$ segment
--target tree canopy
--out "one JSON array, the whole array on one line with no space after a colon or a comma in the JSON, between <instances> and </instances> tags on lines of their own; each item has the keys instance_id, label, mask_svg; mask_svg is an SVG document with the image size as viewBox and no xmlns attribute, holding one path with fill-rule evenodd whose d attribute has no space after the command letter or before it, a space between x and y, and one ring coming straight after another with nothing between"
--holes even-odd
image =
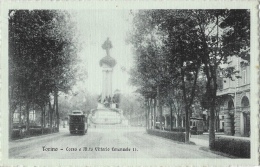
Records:
<instances>
[{"instance_id":1,"label":"tree canopy","mask_svg":"<svg viewBox=\"0 0 260 167\"><path fill-rule=\"evenodd\" d=\"M250 14L248 10L232 10L225 9L221 10L139 10L134 16L133 25L133 29L129 40L133 47L135 54L135 65L133 69L131 78L132 84L139 87L139 91L144 97L161 96L176 98L170 95L169 89L176 87L182 90L183 102L186 114L186 120L188 122L192 105L195 99L201 99L201 103L203 107L210 110L211 119L210 134L210 144L214 139L214 115L216 103L216 94L219 83L218 77L221 71L227 77L233 76L236 72L236 68L220 68L221 64L229 63L227 61L229 56L238 56L249 62L250 58L249 52L250 50ZM200 81L200 87L197 86L198 77L205 78L203 83ZM159 95L156 91L156 87L161 87L163 93ZM203 93L197 98L195 97L198 89ZM190 129L186 127L186 133Z\"/></svg>"},{"instance_id":2,"label":"tree canopy","mask_svg":"<svg viewBox=\"0 0 260 167\"><path fill-rule=\"evenodd\" d=\"M58 119L58 104L57 97L59 91L66 92L75 84L76 74L77 69L75 65L77 60L77 53L80 48L77 41L76 28L71 20L70 15L67 11L53 10L10 10L9 15L9 95L11 113L16 109L18 104L27 106L27 116L29 111L29 109L35 105L43 107L52 100L51 96L54 96L56 100L56 113ZM29 120L27 117L27 122L29 126Z\"/></svg>"}]
</instances>

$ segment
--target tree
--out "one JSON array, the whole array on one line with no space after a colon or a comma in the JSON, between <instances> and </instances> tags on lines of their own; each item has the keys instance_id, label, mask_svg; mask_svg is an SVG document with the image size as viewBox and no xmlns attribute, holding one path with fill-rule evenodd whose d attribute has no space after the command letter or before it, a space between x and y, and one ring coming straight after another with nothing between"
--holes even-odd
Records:
<instances>
[{"instance_id":1,"label":"tree","mask_svg":"<svg viewBox=\"0 0 260 167\"><path fill-rule=\"evenodd\" d=\"M157 34L162 34L162 38L157 38L157 43L161 43L162 47L161 51L164 58L160 67L166 67L163 72L164 72L164 76L162 80L166 85L170 85L172 80L176 80L181 85L182 95L184 101L186 116L186 141L189 142L189 122L190 108L193 102L195 94L196 83L198 75L198 71L200 67L200 59L198 59L199 49L196 49L199 44L195 29L195 23L189 16L191 12L183 11L161 10L152 10L150 11L145 11L151 20L150 26L154 28L155 30L161 32ZM194 83L187 87L187 82ZM143 22L142 18L140 22ZM148 47L147 50L151 50ZM138 38L140 35L138 33Z\"/></svg>"},{"instance_id":2,"label":"tree","mask_svg":"<svg viewBox=\"0 0 260 167\"><path fill-rule=\"evenodd\" d=\"M61 119L65 119L73 110L79 110L83 111L83 113L88 115L90 113L91 109L97 108L97 96L99 95L92 94L86 91L79 89L78 91L71 93L71 90L69 94L60 93L59 108L61 112L60 113L60 117Z\"/></svg>"},{"instance_id":3,"label":"tree","mask_svg":"<svg viewBox=\"0 0 260 167\"><path fill-rule=\"evenodd\" d=\"M45 106L49 103L51 114L54 110L54 108L50 104L51 95L54 95L55 113L58 122L59 117L58 106L58 91L62 91L67 92L75 82L75 70L74 66L76 59L76 54L78 50L77 41L77 37L74 32L73 24L70 20L69 13L64 11L46 10L11 10L9 14L9 67L10 71L9 75L10 91L10 106L15 109L18 101L26 106L27 130L29 133L29 111L35 104L39 105L44 113ZM13 108L10 112L10 118L11 120ZM10 126L10 132L12 129L10 124ZM15 96L16 93L19 96Z\"/></svg>"},{"instance_id":4,"label":"tree","mask_svg":"<svg viewBox=\"0 0 260 167\"><path fill-rule=\"evenodd\" d=\"M144 98L142 98L139 94L133 93L135 94L122 94L121 96L120 107L123 111L123 115L127 118L129 119L131 124L136 124L140 118L144 117L146 113L145 112L145 103Z\"/></svg>"},{"instance_id":5,"label":"tree","mask_svg":"<svg viewBox=\"0 0 260 167\"><path fill-rule=\"evenodd\" d=\"M178 77L174 76L175 79L180 82L180 87L182 91L182 99L184 104L185 116L185 128L186 130L185 141L189 143L189 134L190 128L189 121L191 114L191 107L194 101L195 93L199 71L201 64L201 62L199 58L200 50L198 46L199 44L199 39L196 32L196 25L194 21L191 16L191 11L187 11L181 10L174 11L162 10L160 14L168 13L166 18L161 24L161 29L167 33L168 37L166 41L167 49L170 50L170 55L167 60L170 62L172 71L176 71Z\"/></svg>"},{"instance_id":6,"label":"tree","mask_svg":"<svg viewBox=\"0 0 260 167\"><path fill-rule=\"evenodd\" d=\"M198 27L198 31L201 41L201 45L202 51L201 58L203 66L203 70L207 79L206 83L205 104L206 102L210 113L209 145L211 149L214 147L215 135L215 130L214 126L215 116L216 96L217 88L218 90L217 80L219 65L223 63L227 63L228 56L236 55L244 58L248 60L249 54L249 36L250 32L249 13L247 10L194 10L194 17L197 22ZM225 69L230 71L227 72L227 76L230 77L235 73L234 69Z\"/></svg>"},{"instance_id":7,"label":"tree","mask_svg":"<svg viewBox=\"0 0 260 167\"><path fill-rule=\"evenodd\" d=\"M163 31L159 31L158 27L154 23L153 19L154 14L152 10L147 10L143 11L139 11L134 18L134 30L130 38L130 42L133 46L136 54L135 61L135 66L136 64L135 71L131 73L133 74L132 83L135 85L141 86L139 91L146 94L142 94L147 98L154 98L153 95L156 94L156 102L158 107L160 124L160 129L162 129L162 97L167 90L165 89L166 85L170 83L169 74L169 66L165 63L167 63L167 53L165 53L164 45L163 43L165 36ZM151 92L147 92L148 89Z\"/></svg>"},{"instance_id":8,"label":"tree","mask_svg":"<svg viewBox=\"0 0 260 167\"><path fill-rule=\"evenodd\" d=\"M161 26L163 30L167 29L169 33L169 47L171 50L172 54L180 54L181 58L176 57L175 61L180 60L180 64L185 64L181 67L182 87L186 111L189 110L193 100L195 91L197 77L200 69L202 67L206 79L204 99L204 105L206 102L208 107L206 108L210 110L210 135L209 140L210 146L212 149L215 137L214 132L215 113L216 99L216 95L218 79L219 65L227 62L227 57L235 54L241 57L248 58L249 56L249 19L249 12L246 10L182 10L180 11L161 11L167 16L171 16L169 20L164 22L166 26ZM191 74L193 75L193 84L191 92L191 96L185 96L186 93L185 82L184 78L186 69L188 69L187 77ZM229 68L225 70L228 78L237 72ZM190 97L190 103L184 98ZM189 118L187 114L189 112L186 112L186 117ZM188 68L186 67L188 63Z\"/></svg>"},{"instance_id":9,"label":"tree","mask_svg":"<svg viewBox=\"0 0 260 167\"><path fill-rule=\"evenodd\" d=\"M225 72L226 77L232 77L236 72L234 68L219 69L219 65L223 63L227 63L228 56L237 55L247 60L249 59L249 36L250 32L249 13L247 10L144 10L137 13L134 20L134 30L131 42L137 51L142 50L137 53L137 63L135 80L137 85L146 90L150 89L154 91L157 85L169 86L172 83L164 81L171 80L179 81L182 92L183 101L186 117L186 141L189 142L189 118L191 114L191 107L196 99L197 81L199 75L204 75L206 79L205 82L205 90L201 104L210 111L210 136L209 138L210 148L213 147L215 137L214 126L215 118L216 96L219 81L218 78L220 70ZM157 55L155 63L151 58L151 55ZM138 81L137 77L142 77Z\"/></svg>"},{"instance_id":10,"label":"tree","mask_svg":"<svg viewBox=\"0 0 260 167\"><path fill-rule=\"evenodd\" d=\"M170 108L170 130L172 130L173 126L172 122L173 122L172 118L174 114L175 115L178 129L180 126L181 128L181 123L182 117L184 113L183 112L184 106L182 93L180 87L179 87L176 85L170 85L172 86L168 88L169 91L166 97L165 98L165 102Z\"/></svg>"}]
</instances>

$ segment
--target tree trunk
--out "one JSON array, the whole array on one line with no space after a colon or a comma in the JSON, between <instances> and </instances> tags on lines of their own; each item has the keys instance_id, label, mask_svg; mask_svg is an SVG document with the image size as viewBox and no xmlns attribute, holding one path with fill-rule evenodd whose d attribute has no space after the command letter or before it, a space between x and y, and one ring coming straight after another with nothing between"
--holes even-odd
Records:
<instances>
[{"instance_id":1,"label":"tree trunk","mask_svg":"<svg viewBox=\"0 0 260 167\"><path fill-rule=\"evenodd\" d=\"M146 108L145 108L147 112L146 113L146 118L147 122L146 120L146 125L147 129L150 129L151 125L151 118L150 120L151 114L149 100L149 98L147 98L146 101Z\"/></svg>"},{"instance_id":2,"label":"tree trunk","mask_svg":"<svg viewBox=\"0 0 260 167\"><path fill-rule=\"evenodd\" d=\"M150 114L149 110L150 106L149 108L149 98L145 100L146 102L146 107L145 105L146 109L146 129L149 129L150 125L149 120L150 122L149 117L149 112Z\"/></svg>"},{"instance_id":3,"label":"tree trunk","mask_svg":"<svg viewBox=\"0 0 260 167\"><path fill-rule=\"evenodd\" d=\"M148 107L147 109L149 113L148 118L149 122L148 123L148 129L152 129L152 113L151 104L151 100L149 97L147 103L148 104L147 108Z\"/></svg>"},{"instance_id":4,"label":"tree trunk","mask_svg":"<svg viewBox=\"0 0 260 167\"><path fill-rule=\"evenodd\" d=\"M50 130L52 134L53 130L52 125L53 127L52 114L53 112L51 111L53 111L51 106L51 102L49 100L49 110L50 124Z\"/></svg>"},{"instance_id":5,"label":"tree trunk","mask_svg":"<svg viewBox=\"0 0 260 167\"><path fill-rule=\"evenodd\" d=\"M56 108L55 106L56 112L55 110L56 116L57 131L59 132L59 120L60 122L59 118L60 120L59 115L58 102L58 93L56 90L55 95L55 97L56 101L55 99L56 103L55 101Z\"/></svg>"},{"instance_id":6,"label":"tree trunk","mask_svg":"<svg viewBox=\"0 0 260 167\"><path fill-rule=\"evenodd\" d=\"M56 99L54 94L54 102L52 108L52 115L51 113L52 117L52 122L53 120L52 127L53 125L52 129L54 133L56 129L56 127L55 129L56 125Z\"/></svg>"},{"instance_id":7,"label":"tree trunk","mask_svg":"<svg viewBox=\"0 0 260 167\"><path fill-rule=\"evenodd\" d=\"M47 117L47 122L49 128L50 126L50 115L51 109L49 104L48 108ZM47 103L47 105L48 105L48 104Z\"/></svg>"},{"instance_id":8,"label":"tree trunk","mask_svg":"<svg viewBox=\"0 0 260 167\"><path fill-rule=\"evenodd\" d=\"M9 112L9 140L13 139L12 138L13 128L13 113L14 113L11 109Z\"/></svg>"},{"instance_id":9,"label":"tree trunk","mask_svg":"<svg viewBox=\"0 0 260 167\"><path fill-rule=\"evenodd\" d=\"M20 101L20 106L19 106L20 108L19 108L19 125L21 127L22 122L21 122L21 113L22 113L22 110L21 107L23 106L21 105L21 101ZM21 99L20 99L21 100Z\"/></svg>"},{"instance_id":10,"label":"tree trunk","mask_svg":"<svg viewBox=\"0 0 260 167\"><path fill-rule=\"evenodd\" d=\"M44 113L44 109L43 108L45 107L41 106L41 130L43 135L43 123L44 115L43 117Z\"/></svg>"},{"instance_id":11,"label":"tree trunk","mask_svg":"<svg viewBox=\"0 0 260 167\"><path fill-rule=\"evenodd\" d=\"M185 138L185 142L189 143L190 135L190 128L189 124L190 120L189 110L186 104L185 107L185 132L186 130Z\"/></svg>"},{"instance_id":12,"label":"tree trunk","mask_svg":"<svg viewBox=\"0 0 260 167\"><path fill-rule=\"evenodd\" d=\"M163 123L162 120L162 116L163 118L162 113L162 106L160 101L159 103L159 109L160 117L159 115L160 121L160 130L163 130L163 126L162 123Z\"/></svg>"},{"instance_id":13,"label":"tree trunk","mask_svg":"<svg viewBox=\"0 0 260 167\"><path fill-rule=\"evenodd\" d=\"M215 113L215 124L214 122L215 126L215 130L217 133L219 128L217 127L219 126L218 123L218 119L217 110Z\"/></svg>"},{"instance_id":14,"label":"tree trunk","mask_svg":"<svg viewBox=\"0 0 260 167\"><path fill-rule=\"evenodd\" d=\"M154 116L152 102L152 98L150 98L149 101L149 108L151 120L150 121L150 129L154 129L154 125L153 118Z\"/></svg>"},{"instance_id":15,"label":"tree trunk","mask_svg":"<svg viewBox=\"0 0 260 167\"><path fill-rule=\"evenodd\" d=\"M44 106L43 110L44 108L43 113L43 126L45 129L46 125L46 106L44 104Z\"/></svg>"},{"instance_id":16,"label":"tree trunk","mask_svg":"<svg viewBox=\"0 0 260 167\"><path fill-rule=\"evenodd\" d=\"M159 114L160 128L161 131L162 129L162 106L160 100L161 100L160 97L160 89L158 85L157 87L157 103Z\"/></svg>"},{"instance_id":17,"label":"tree trunk","mask_svg":"<svg viewBox=\"0 0 260 167\"><path fill-rule=\"evenodd\" d=\"M180 120L178 112L176 115L176 120L177 124L176 122L176 127L179 128L180 126Z\"/></svg>"},{"instance_id":18,"label":"tree trunk","mask_svg":"<svg viewBox=\"0 0 260 167\"><path fill-rule=\"evenodd\" d=\"M182 127L181 121L182 123L182 118L180 114L178 114L177 117L178 122L177 125L178 128Z\"/></svg>"},{"instance_id":19,"label":"tree trunk","mask_svg":"<svg viewBox=\"0 0 260 167\"><path fill-rule=\"evenodd\" d=\"M27 101L26 108L26 114L27 124L26 125L27 135L30 135L30 126L29 113L29 105Z\"/></svg>"},{"instance_id":20,"label":"tree trunk","mask_svg":"<svg viewBox=\"0 0 260 167\"><path fill-rule=\"evenodd\" d=\"M209 122L210 120L209 131L209 145L210 149L214 148L215 136L215 125L214 127L215 123L215 115L214 111L215 107L213 106L211 106L210 109L210 118Z\"/></svg>"},{"instance_id":21,"label":"tree trunk","mask_svg":"<svg viewBox=\"0 0 260 167\"><path fill-rule=\"evenodd\" d=\"M154 123L154 129L156 129L156 109L157 103L155 97L153 100L154 103L153 110L154 117L153 115Z\"/></svg>"},{"instance_id":22,"label":"tree trunk","mask_svg":"<svg viewBox=\"0 0 260 167\"><path fill-rule=\"evenodd\" d=\"M170 104L170 131L174 130L173 129L173 125L172 116L173 111L172 108L172 104Z\"/></svg>"},{"instance_id":23,"label":"tree trunk","mask_svg":"<svg viewBox=\"0 0 260 167\"><path fill-rule=\"evenodd\" d=\"M209 145L210 149L213 149L214 148L215 138L215 113L216 97L216 93L217 87L216 78L214 74L213 77L213 88L211 92L212 92L211 94L211 98L212 100L210 106L210 119L209 136Z\"/></svg>"}]
</instances>

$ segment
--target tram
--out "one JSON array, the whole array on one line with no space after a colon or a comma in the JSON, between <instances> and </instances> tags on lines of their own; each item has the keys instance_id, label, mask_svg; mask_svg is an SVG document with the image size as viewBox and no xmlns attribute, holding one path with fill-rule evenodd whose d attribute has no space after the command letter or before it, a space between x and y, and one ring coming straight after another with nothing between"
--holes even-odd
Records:
<instances>
[{"instance_id":1,"label":"tram","mask_svg":"<svg viewBox=\"0 0 260 167\"><path fill-rule=\"evenodd\" d=\"M191 134L203 134L204 130L204 127L203 120L204 119L200 118L191 117L190 120L190 130Z\"/></svg>"},{"instance_id":2,"label":"tram","mask_svg":"<svg viewBox=\"0 0 260 167\"><path fill-rule=\"evenodd\" d=\"M69 130L71 134L75 134L78 133L84 135L85 135L88 129L88 121L87 116L84 115L82 111L78 110L75 110L71 112L73 113L69 115Z\"/></svg>"}]
</instances>

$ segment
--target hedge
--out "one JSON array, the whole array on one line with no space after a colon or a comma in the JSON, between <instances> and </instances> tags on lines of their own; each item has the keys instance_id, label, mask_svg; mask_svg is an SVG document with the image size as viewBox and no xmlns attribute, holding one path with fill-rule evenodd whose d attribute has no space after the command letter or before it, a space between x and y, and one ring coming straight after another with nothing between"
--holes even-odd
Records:
<instances>
[{"instance_id":1,"label":"hedge","mask_svg":"<svg viewBox=\"0 0 260 167\"><path fill-rule=\"evenodd\" d=\"M44 134L48 134L51 133L51 129L49 128L45 128L41 129L41 128L37 126L33 126L31 128L30 126L30 131L29 135L28 133L24 128L24 131L21 131L21 130L17 128L13 129L12 134L12 139L17 139L31 136L35 136ZM58 130L55 126L55 128L53 128L53 133L58 132Z\"/></svg>"},{"instance_id":2,"label":"hedge","mask_svg":"<svg viewBox=\"0 0 260 167\"><path fill-rule=\"evenodd\" d=\"M219 137L217 138L216 138L213 146L213 150L219 151L225 153L235 156L243 158L250 158L250 141L248 140L244 140L232 138Z\"/></svg>"},{"instance_id":3,"label":"hedge","mask_svg":"<svg viewBox=\"0 0 260 167\"><path fill-rule=\"evenodd\" d=\"M147 129L147 133L151 135L159 136L165 138L181 142L185 142L185 133L181 132L175 132L163 131L151 129Z\"/></svg>"},{"instance_id":4,"label":"hedge","mask_svg":"<svg viewBox=\"0 0 260 167\"><path fill-rule=\"evenodd\" d=\"M21 137L20 132L20 130L18 129L13 129L11 137L12 139L19 138Z\"/></svg>"},{"instance_id":5,"label":"hedge","mask_svg":"<svg viewBox=\"0 0 260 167\"><path fill-rule=\"evenodd\" d=\"M173 127L171 131L172 132L185 132L186 131L185 128L181 127ZM165 130L170 131L170 129L169 128L165 128Z\"/></svg>"}]
</instances>

